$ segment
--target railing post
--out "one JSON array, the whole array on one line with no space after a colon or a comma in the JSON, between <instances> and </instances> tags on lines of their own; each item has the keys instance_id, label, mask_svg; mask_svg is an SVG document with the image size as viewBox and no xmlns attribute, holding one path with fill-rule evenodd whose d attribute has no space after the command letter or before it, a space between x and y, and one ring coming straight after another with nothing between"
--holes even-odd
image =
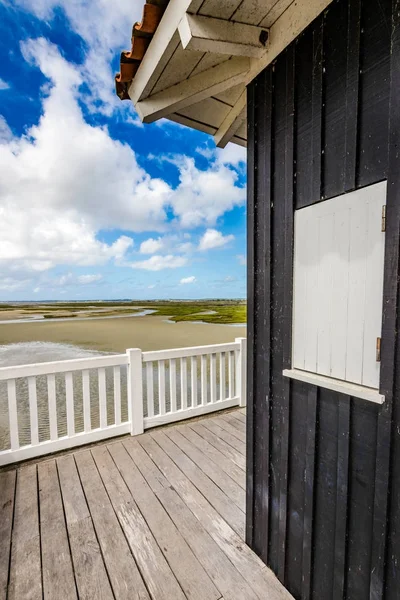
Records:
<instances>
[{"instance_id":1,"label":"railing post","mask_svg":"<svg viewBox=\"0 0 400 600\"><path fill-rule=\"evenodd\" d=\"M235 342L239 344L239 349L236 355L236 394L239 398L239 407L245 407L247 402L247 393L246 374L247 366L246 367L247 360L247 342L246 338L236 338Z\"/></svg>"},{"instance_id":2,"label":"railing post","mask_svg":"<svg viewBox=\"0 0 400 600\"><path fill-rule=\"evenodd\" d=\"M142 434L144 430L143 411L143 386L142 363L142 351L139 349L127 349L128 363L127 384L128 398L128 412L131 428L131 436Z\"/></svg>"}]
</instances>

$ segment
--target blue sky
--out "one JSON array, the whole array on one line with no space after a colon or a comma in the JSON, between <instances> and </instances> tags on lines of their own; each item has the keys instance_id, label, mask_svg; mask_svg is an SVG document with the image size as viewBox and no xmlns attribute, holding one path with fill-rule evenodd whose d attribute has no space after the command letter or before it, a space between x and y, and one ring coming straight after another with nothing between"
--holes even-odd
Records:
<instances>
[{"instance_id":1,"label":"blue sky","mask_svg":"<svg viewBox=\"0 0 400 600\"><path fill-rule=\"evenodd\" d=\"M132 23L141 18L143 0L0 0L0 248L0 300L51 299L68 299L245 297L245 150L230 143L225 150L218 150L209 136L166 121L144 126L140 123L130 102L122 102L114 95L113 74L118 71L118 57L121 50L128 47Z\"/></svg>"}]
</instances>

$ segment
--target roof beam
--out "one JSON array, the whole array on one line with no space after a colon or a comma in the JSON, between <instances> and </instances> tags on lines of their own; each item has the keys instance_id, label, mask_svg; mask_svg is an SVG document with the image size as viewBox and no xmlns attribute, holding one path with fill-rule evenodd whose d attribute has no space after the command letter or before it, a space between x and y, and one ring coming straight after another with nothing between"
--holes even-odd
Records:
<instances>
[{"instance_id":1,"label":"roof beam","mask_svg":"<svg viewBox=\"0 0 400 600\"><path fill-rule=\"evenodd\" d=\"M217 146L223 149L234 136L246 118L246 100L247 94L245 89L239 99L232 108L215 134L214 139Z\"/></svg>"},{"instance_id":2,"label":"roof beam","mask_svg":"<svg viewBox=\"0 0 400 600\"><path fill-rule=\"evenodd\" d=\"M209 52L217 54L222 54L260 58L264 55L269 35L268 29L221 19L189 14L185 14L178 27L183 49L193 50L201 52Z\"/></svg>"},{"instance_id":3,"label":"roof beam","mask_svg":"<svg viewBox=\"0 0 400 600\"><path fill-rule=\"evenodd\" d=\"M226 90L244 81L250 66L250 62L248 58L235 57L166 89L137 103L136 108L140 117L143 122L149 123L171 114Z\"/></svg>"}]
</instances>

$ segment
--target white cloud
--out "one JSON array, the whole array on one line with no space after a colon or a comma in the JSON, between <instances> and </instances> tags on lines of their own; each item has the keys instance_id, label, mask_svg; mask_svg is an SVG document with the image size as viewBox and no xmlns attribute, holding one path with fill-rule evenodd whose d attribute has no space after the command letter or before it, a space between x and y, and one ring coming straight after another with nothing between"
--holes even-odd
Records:
<instances>
[{"instance_id":1,"label":"white cloud","mask_svg":"<svg viewBox=\"0 0 400 600\"><path fill-rule=\"evenodd\" d=\"M140 253L143 254L153 254L163 249L164 245L162 238L155 239L151 238L148 239L141 243L140 248Z\"/></svg>"},{"instance_id":2,"label":"white cloud","mask_svg":"<svg viewBox=\"0 0 400 600\"><path fill-rule=\"evenodd\" d=\"M0 91L9 89L9 84L2 79L0 77Z\"/></svg>"},{"instance_id":3,"label":"white cloud","mask_svg":"<svg viewBox=\"0 0 400 600\"><path fill-rule=\"evenodd\" d=\"M196 282L196 277L194 276L189 276L191 277L183 278L180 280L180 284L184 285L185 284L191 284Z\"/></svg>"},{"instance_id":4,"label":"white cloud","mask_svg":"<svg viewBox=\"0 0 400 600\"><path fill-rule=\"evenodd\" d=\"M91 275L82 275L78 277L78 281L79 283L84 285L89 284L96 283L102 280L103 276L100 274L93 274Z\"/></svg>"},{"instance_id":5,"label":"white cloud","mask_svg":"<svg viewBox=\"0 0 400 600\"><path fill-rule=\"evenodd\" d=\"M199 246L199 251L204 251L216 248L225 246L231 242L235 239L233 235L224 236L221 232L214 229L208 229L203 236L200 241Z\"/></svg>"},{"instance_id":6,"label":"white cloud","mask_svg":"<svg viewBox=\"0 0 400 600\"><path fill-rule=\"evenodd\" d=\"M158 271L166 269L173 269L182 267L186 265L188 259L185 257L170 255L163 256L159 255L155 255L150 258L146 260L142 261L138 261L131 263L127 265L134 269L140 269L152 271Z\"/></svg>"},{"instance_id":7,"label":"white cloud","mask_svg":"<svg viewBox=\"0 0 400 600\"><path fill-rule=\"evenodd\" d=\"M240 265L245 266L247 264L246 257L244 254L240 254L236 256L236 257Z\"/></svg>"},{"instance_id":8,"label":"white cloud","mask_svg":"<svg viewBox=\"0 0 400 600\"><path fill-rule=\"evenodd\" d=\"M241 164L245 164L247 160L247 149L238 145L233 143L230 143L223 149L216 148L216 157L218 162L222 164L229 165L237 166Z\"/></svg>"},{"instance_id":9,"label":"white cloud","mask_svg":"<svg viewBox=\"0 0 400 600\"><path fill-rule=\"evenodd\" d=\"M13 136L12 132L5 119L1 114L0 116L0 145L11 141L13 137Z\"/></svg>"}]
</instances>

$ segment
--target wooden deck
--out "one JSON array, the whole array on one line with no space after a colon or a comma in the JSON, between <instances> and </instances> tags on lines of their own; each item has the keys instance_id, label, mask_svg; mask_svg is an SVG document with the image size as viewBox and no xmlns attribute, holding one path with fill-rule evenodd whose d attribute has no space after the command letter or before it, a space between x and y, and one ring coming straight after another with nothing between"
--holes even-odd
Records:
<instances>
[{"instance_id":1,"label":"wooden deck","mask_svg":"<svg viewBox=\"0 0 400 600\"><path fill-rule=\"evenodd\" d=\"M220 600L283 600L291 597L254 553L244 544L245 514L245 418L243 409L185 424L156 430L134 438L128 437L36 463L0 472L0 600L50 599L125 600Z\"/></svg>"}]
</instances>

